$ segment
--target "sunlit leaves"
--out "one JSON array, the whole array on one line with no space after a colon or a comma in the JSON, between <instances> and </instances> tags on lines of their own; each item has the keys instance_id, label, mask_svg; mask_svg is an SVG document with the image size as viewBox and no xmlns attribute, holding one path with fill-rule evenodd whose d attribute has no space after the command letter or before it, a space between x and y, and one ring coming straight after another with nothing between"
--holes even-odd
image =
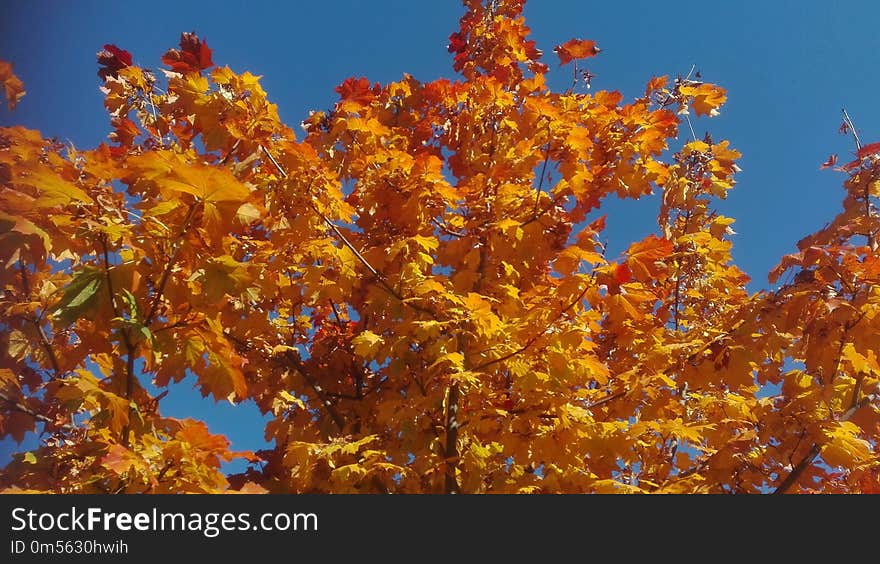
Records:
<instances>
[{"instance_id":1,"label":"sunlit leaves","mask_svg":"<svg viewBox=\"0 0 880 564\"><path fill-rule=\"evenodd\" d=\"M573 39L555 47L554 50L557 54L561 65L565 65L573 60L588 58L597 55L600 51L594 40L583 40Z\"/></svg>"},{"instance_id":2,"label":"sunlit leaves","mask_svg":"<svg viewBox=\"0 0 880 564\"><path fill-rule=\"evenodd\" d=\"M716 85L705 83L701 83L697 85L684 85L679 88L680 93L690 100L697 115L717 115L719 112L719 107L724 104L727 98L726 90Z\"/></svg>"},{"instance_id":3,"label":"sunlit leaves","mask_svg":"<svg viewBox=\"0 0 880 564\"><path fill-rule=\"evenodd\" d=\"M388 85L353 77L340 83L333 108L308 115L301 140L283 123L256 75L214 65L207 42L188 32L161 60L170 70L157 77L110 44L98 55L113 144L82 152L20 127L0 129L0 226L3 335L0 339L0 435L19 440L39 426L45 429L40 448L13 456L0 485L62 493L268 491L280 493L686 492L851 491L876 489L878 356L876 335L880 332L876 144L866 144L848 166L843 213L784 257L772 274L773 291L748 292L748 278L732 261L733 220L713 209L735 185L739 153L723 140L679 138L685 113L714 116L727 98L723 89L691 78L651 78L644 96L628 103L619 91L554 92L517 0L471 1L448 45L459 79L422 82L409 75ZM210 433L203 422L162 417L171 382L195 386L209 401L252 402L269 417L264 436L272 445L256 454L231 452L228 439ZM658 193L658 222L636 241L622 240L595 212L613 198L641 198ZM554 49L563 66L598 54L594 41L572 39ZM250 464L245 474L226 477L220 464L238 457Z\"/></svg>"}]
</instances>

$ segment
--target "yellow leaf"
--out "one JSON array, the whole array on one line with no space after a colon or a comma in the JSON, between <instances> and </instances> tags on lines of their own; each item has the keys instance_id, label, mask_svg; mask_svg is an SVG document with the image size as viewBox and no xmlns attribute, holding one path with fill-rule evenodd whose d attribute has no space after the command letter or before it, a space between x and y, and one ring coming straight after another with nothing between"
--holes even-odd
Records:
<instances>
[{"instance_id":1,"label":"yellow leaf","mask_svg":"<svg viewBox=\"0 0 880 564\"><path fill-rule=\"evenodd\" d=\"M286 391L282 390L277 394L283 401L289 405L293 405L303 410L307 409L306 405L302 400Z\"/></svg>"},{"instance_id":2,"label":"yellow leaf","mask_svg":"<svg viewBox=\"0 0 880 564\"><path fill-rule=\"evenodd\" d=\"M352 339L352 343L355 354L366 359L372 359L383 342L382 337L368 330L361 333Z\"/></svg>"},{"instance_id":3,"label":"yellow leaf","mask_svg":"<svg viewBox=\"0 0 880 564\"><path fill-rule=\"evenodd\" d=\"M259 209L251 203L245 203L240 206L236 212L236 218L242 225L249 225L260 219L262 215Z\"/></svg>"},{"instance_id":4,"label":"yellow leaf","mask_svg":"<svg viewBox=\"0 0 880 564\"><path fill-rule=\"evenodd\" d=\"M220 168L213 168L201 165L191 164L187 166L176 166L167 178L161 180L160 185L170 190L187 193L197 197L204 201L213 203L226 201L235 202L242 202L250 195L250 190L233 176L228 170Z\"/></svg>"},{"instance_id":5,"label":"yellow leaf","mask_svg":"<svg viewBox=\"0 0 880 564\"><path fill-rule=\"evenodd\" d=\"M415 242L418 246L426 252L430 252L438 248L439 244L438 240L434 237L427 237L419 235L410 238L410 240Z\"/></svg>"},{"instance_id":6,"label":"yellow leaf","mask_svg":"<svg viewBox=\"0 0 880 564\"><path fill-rule=\"evenodd\" d=\"M20 182L33 186L39 190L40 195L33 204L38 208L48 208L68 204L72 201L78 201L91 204L93 200L81 189L71 182L64 179L57 174L41 168L34 170L30 170L27 176L19 179Z\"/></svg>"},{"instance_id":7,"label":"yellow leaf","mask_svg":"<svg viewBox=\"0 0 880 564\"><path fill-rule=\"evenodd\" d=\"M452 353L447 353L441 356L428 367L431 368L444 364L446 364L458 370L462 369L464 360L464 356L458 352L450 352Z\"/></svg>"},{"instance_id":8,"label":"yellow leaf","mask_svg":"<svg viewBox=\"0 0 880 564\"><path fill-rule=\"evenodd\" d=\"M821 454L823 459L831 466L853 467L876 460L876 456L869 442L857 436L862 431L855 423L845 421L824 432L828 441L823 447Z\"/></svg>"},{"instance_id":9,"label":"yellow leaf","mask_svg":"<svg viewBox=\"0 0 880 564\"><path fill-rule=\"evenodd\" d=\"M478 329L478 332L484 335L492 335L498 331L500 324L500 320L492 311L491 304L481 295L470 291L464 301L464 305L467 309L469 315Z\"/></svg>"}]
</instances>

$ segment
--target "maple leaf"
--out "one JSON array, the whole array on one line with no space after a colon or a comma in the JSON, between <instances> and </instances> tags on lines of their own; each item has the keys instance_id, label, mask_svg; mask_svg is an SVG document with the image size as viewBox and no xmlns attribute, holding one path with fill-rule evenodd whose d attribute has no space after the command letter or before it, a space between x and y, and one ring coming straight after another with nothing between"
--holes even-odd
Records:
<instances>
[{"instance_id":1,"label":"maple leaf","mask_svg":"<svg viewBox=\"0 0 880 564\"><path fill-rule=\"evenodd\" d=\"M118 74L121 69L128 67L132 65L132 57L131 53L112 44L105 44L102 50L97 53L98 64L104 67L99 69L98 76L105 82L109 77L118 78Z\"/></svg>"},{"instance_id":2,"label":"maple leaf","mask_svg":"<svg viewBox=\"0 0 880 564\"><path fill-rule=\"evenodd\" d=\"M462 34L461 32L453 32L449 37L449 43L447 48L449 53L460 53L466 48L467 44L466 38Z\"/></svg>"},{"instance_id":3,"label":"maple leaf","mask_svg":"<svg viewBox=\"0 0 880 564\"><path fill-rule=\"evenodd\" d=\"M369 104L375 97L379 90L379 85L372 86L369 81L364 77L357 78L350 77L334 89L340 96L341 100L353 102L359 104Z\"/></svg>"},{"instance_id":4,"label":"maple leaf","mask_svg":"<svg viewBox=\"0 0 880 564\"><path fill-rule=\"evenodd\" d=\"M130 470L133 466L138 465L139 461L137 457L128 449L122 445L118 444L110 445L109 451L101 458L101 465L111 470L118 475L122 475Z\"/></svg>"},{"instance_id":5,"label":"maple leaf","mask_svg":"<svg viewBox=\"0 0 880 564\"><path fill-rule=\"evenodd\" d=\"M601 51L596 45L595 41L591 40L586 40L572 39L562 44L554 47L554 51L558 55L561 65L565 65L573 60L583 59L595 56Z\"/></svg>"},{"instance_id":6,"label":"maple leaf","mask_svg":"<svg viewBox=\"0 0 880 564\"><path fill-rule=\"evenodd\" d=\"M637 280L646 281L656 277L666 270L664 261L672 252L674 248L672 242L666 239L660 238L655 235L651 235L642 241L631 245L628 251L628 257L627 264Z\"/></svg>"},{"instance_id":7,"label":"maple leaf","mask_svg":"<svg viewBox=\"0 0 880 564\"><path fill-rule=\"evenodd\" d=\"M739 154L725 140L677 140L679 117L664 107L674 102L712 116L727 98L723 89L691 79L651 78L644 96L626 104L620 92L553 92L524 18L522 0L468 1L459 30L448 38L459 80L416 81L411 75L385 86L352 76L337 87L338 104L307 119L305 137L297 140L253 75L213 65L206 42L184 33L179 48L166 53L168 90L131 62L131 55L110 44L99 57L115 147L66 148L25 127L0 127L0 275L3 279L0 344L0 436L19 440L41 427L40 446L14 455L2 474L2 490L94 494L97 487L156 493L319 492L448 493L556 492L679 493L762 492L773 479L778 491L875 491L878 422L870 403L878 382L876 282L880 273L872 208L880 144L865 145L847 166L842 211L780 260L770 279L792 273L777 290L751 291L731 252L732 219L717 213L717 203L733 188ZM265 450L232 452L228 438L210 433L205 422L163 416L169 383L189 378L214 401L253 402L267 417ZM630 243L616 262L606 260L605 219L585 220L616 195L641 198L662 190L656 219L660 232ZM555 49L562 65L599 53L593 41L572 40ZM225 476L222 464L239 457L253 464L242 474Z\"/></svg>"},{"instance_id":8,"label":"maple leaf","mask_svg":"<svg viewBox=\"0 0 880 564\"><path fill-rule=\"evenodd\" d=\"M180 49L169 49L162 57L162 62L176 72L183 74L198 72L214 66L212 59L212 51L208 46L206 40L199 38L193 31L192 33L184 32L181 36L179 44Z\"/></svg>"},{"instance_id":9,"label":"maple leaf","mask_svg":"<svg viewBox=\"0 0 880 564\"><path fill-rule=\"evenodd\" d=\"M6 98L9 110L12 111L20 100L26 93L22 82L13 72L13 65L6 61L0 60L0 81L3 85Z\"/></svg>"},{"instance_id":10,"label":"maple leaf","mask_svg":"<svg viewBox=\"0 0 880 564\"><path fill-rule=\"evenodd\" d=\"M719 113L718 108L723 105L727 98L727 94L725 90L717 85L706 83L701 83L697 85L684 85L679 88L679 92L683 95L691 98L694 109L697 115L707 115L714 116Z\"/></svg>"}]
</instances>

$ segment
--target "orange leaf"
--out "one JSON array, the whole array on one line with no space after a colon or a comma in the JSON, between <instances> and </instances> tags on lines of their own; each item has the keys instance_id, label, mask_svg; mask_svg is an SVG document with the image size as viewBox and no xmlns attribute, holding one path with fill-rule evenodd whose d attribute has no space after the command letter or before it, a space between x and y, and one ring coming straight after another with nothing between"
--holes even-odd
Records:
<instances>
[{"instance_id":1,"label":"orange leaf","mask_svg":"<svg viewBox=\"0 0 880 564\"><path fill-rule=\"evenodd\" d=\"M379 90L379 85L371 86L369 80L364 77L356 79L352 77L347 79L340 85L334 89L340 95L341 99L355 102L361 104L369 104L375 97Z\"/></svg>"},{"instance_id":2,"label":"orange leaf","mask_svg":"<svg viewBox=\"0 0 880 564\"><path fill-rule=\"evenodd\" d=\"M596 45L594 40L583 40L573 39L553 48L560 60L561 65L567 64L572 60L592 57L598 54L601 50Z\"/></svg>"},{"instance_id":3,"label":"orange leaf","mask_svg":"<svg viewBox=\"0 0 880 564\"><path fill-rule=\"evenodd\" d=\"M673 250L672 242L652 234L642 241L632 244L628 252L629 257L627 262L637 280L644 281L652 278L665 271L665 265L661 261L670 255Z\"/></svg>"},{"instance_id":4,"label":"orange leaf","mask_svg":"<svg viewBox=\"0 0 880 564\"><path fill-rule=\"evenodd\" d=\"M726 90L716 85L707 83L703 83L696 86L683 86L679 88L680 93L693 99L693 107L697 115L708 115L713 116L718 114L718 108L726 101L727 97Z\"/></svg>"},{"instance_id":5,"label":"orange leaf","mask_svg":"<svg viewBox=\"0 0 880 564\"><path fill-rule=\"evenodd\" d=\"M26 93L24 89L22 81L12 72L12 64L8 62L0 60L0 80L3 84L5 93L8 103L9 111L13 110L18 102Z\"/></svg>"}]
</instances>

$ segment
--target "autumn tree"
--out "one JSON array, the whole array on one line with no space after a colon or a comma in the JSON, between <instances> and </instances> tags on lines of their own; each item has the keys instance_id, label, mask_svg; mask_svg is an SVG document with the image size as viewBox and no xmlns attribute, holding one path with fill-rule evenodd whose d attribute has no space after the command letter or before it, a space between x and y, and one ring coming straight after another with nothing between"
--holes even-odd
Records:
<instances>
[{"instance_id":1,"label":"autumn tree","mask_svg":"<svg viewBox=\"0 0 880 564\"><path fill-rule=\"evenodd\" d=\"M878 258L880 145L858 145L857 159L845 166L843 212L785 256L770 277L776 289L750 293L747 276L731 261L731 223L714 208L733 186L739 154L727 141L694 138L685 121L718 113L727 93L692 76L651 78L642 97L626 103L620 93L587 89L584 61L601 53L594 41L574 39L554 48L558 64L577 78L568 90L554 93L545 82L549 69L522 16L524 0L464 0L466 11L448 45L458 79L421 82L409 75L385 85L351 77L336 89L339 99L329 111L310 113L300 134L282 122L255 75L215 66L206 41L186 32L155 71L135 65L131 53L109 44L97 55L112 141L89 150L61 145L23 127L0 128L1 351L0 366L0 435L18 440L39 429L40 447L17 454L0 475L5 491L150 493L223 491L451 493L512 492L878 492L880 265ZM228 439L210 433L203 422L162 416L162 398L190 373L208 401L252 402L273 417L264 431L271 448L254 452L230 452ZM657 231L616 256L607 255L599 209L608 198L639 198L661 194ZM24 93L7 63L0 70L10 105ZM220 465L238 457L249 461L245 473L226 476Z\"/></svg>"}]
</instances>

